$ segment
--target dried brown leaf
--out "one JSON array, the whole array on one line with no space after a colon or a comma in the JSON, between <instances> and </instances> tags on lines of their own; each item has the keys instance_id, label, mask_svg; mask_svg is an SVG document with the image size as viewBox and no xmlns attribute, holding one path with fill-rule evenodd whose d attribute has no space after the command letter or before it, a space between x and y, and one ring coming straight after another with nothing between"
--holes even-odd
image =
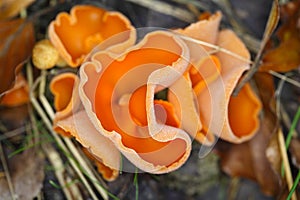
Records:
<instances>
[{"instance_id":1,"label":"dried brown leaf","mask_svg":"<svg viewBox=\"0 0 300 200\"><path fill-rule=\"evenodd\" d=\"M23 200L30 200L37 196L43 186L44 174L43 164L44 160L40 155L37 155L33 150L29 150L24 152L9 159L9 166L11 178L16 197ZM0 199L6 200L10 200L11 196L5 177L0 178Z\"/></svg>"},{"instance_id":2,"label":"dried brown leaf","mask_svg":"<svg viewBox=\"0 0 300 200\"><path fill-rule=\"evenodd\" d=\"M4 92L3 93L0 97L0 105L6 106L9 107L19 106L29 102L29 88L28 84L21 71L23 67L23 63L22 63L16 68L15 79L12 88Z\"/></svg>"},{"instance_id":3,"label":"dried brown leaf","mask_svg":"<svg viewBox=\"0 0 300 200\"><path fill-rule=\"evenodd\" d=\"M17 20L6 21L0 22L0 78L1 82L0 87L0 95L10 87L15 78L15 70L18 65L25 60L31 55L32 50L35 40L33 26L31 22L21 19L15 19Z\"/></svg>"},{"instance_id":4,"label":"dried brown leaf","mask_svg":"<svg viewBox=\"0 0 300 200\"><path fill-rule=\"evenodd\" d=\"M4 124L7 130L13 130L21 127L25 125L26 121L27 119L28 121L28 105L26 104L24 104L19 106L13 107L5 107L1 106L0 109L0 120L2 124Z\"/></svg>"},{"instance_id":5,"label":"dried brown leaf","mask_svg":"<svg viewBox=\"0 0 300 200\"><path fill-rule=\"evenodd\" d=\"M275 196L282 195L284 188L279 172L279 167L281 160L281 156L279 152L276 131L278 124L276 116L274 113L274 86L272 77L266 73L256 73L255 78L258 84L258 91L262 100L264 108L259 131L254 138L247 142L237 145L221 142L218 144L217 149L221 159L221 167L226 173L232 176L238 176L252 179L258 183L265 194Z\"/></svg>"},{"instance_id":6,"label":"dried brown leaf","mask_svg":"<svg viewBox=\"0 0 300 200\"><path fill-rule=\"evenodd\" d=\"M2 20L10 18L15 16L19 14L22 10L26 8L34 2L36 0L1 0L0 3L0 20Z\"/></svg>"},{"instance_id":7,"label":"dried brown leaf","mask_svg":"<svg viewBox=\"0 0 300 200\"><path fill-rule=\"evenodd\" d=\"M279 45L275 48L267 50L263 58L263 63L260 69L262 71L266 71L271 70L279 72L287 72L294 69L298 68L300 61L300 29L299 25L300 15L300 5L299 1L293 1L283 6L282 5L281 14L281 19L282 24L279 29L276 35L280 41Z\"/></svg>"},{"instance_id":8,"label":"dried brown leaf","mask_svg":"<svg viewBox=\"0 0 300 200\"><path fill-rule=\"evenodd\" d=\"M226 143L222 142L218 144L217 151L220 156L221 160L221 166L224 171L231 176L243 177L255 180L260 186L263 192L269 195L278 195L280 191L281 181L278 174L274 170L266 155L266 151L271 138L269 127L270 122L268 119L264 119L259 131L253 139L247 142L238 145ZM280 156L280 154L276 156Z\"/></svg>"},{"instance_id":9,"label":"dried brown leaf","mask_svg":"<svg viewBox=\"0 0 300 200\"><path fill-rule=\"evenodd\" d=\"M266 150L266 154L267 158L269 161L274 171L278 174L280 174L282 165L282 161L281 157L279 144L278 139L278 138L277 134L273 134L271 138L270 142Z\"/></svg>"}]
</instances>

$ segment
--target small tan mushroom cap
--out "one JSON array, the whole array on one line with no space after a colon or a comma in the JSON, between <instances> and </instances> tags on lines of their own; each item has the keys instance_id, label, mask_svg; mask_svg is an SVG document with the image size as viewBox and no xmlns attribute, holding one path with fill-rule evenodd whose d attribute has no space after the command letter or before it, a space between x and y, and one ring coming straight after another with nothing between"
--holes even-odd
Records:
<instances>
[{"instance_id":1,"label":"small tan mushroom cap","mask_svg":"<svg viewBox=\"0 0 300 200\"><path fill-rule=\"evenodd\" d=\"M57 62L59 59L59 54L55 47L54 47L48 39L44 39L36 43L33 49L32 56L33 65L39 69L49 69L55 66Z\"/></svg>"}]
</instances>

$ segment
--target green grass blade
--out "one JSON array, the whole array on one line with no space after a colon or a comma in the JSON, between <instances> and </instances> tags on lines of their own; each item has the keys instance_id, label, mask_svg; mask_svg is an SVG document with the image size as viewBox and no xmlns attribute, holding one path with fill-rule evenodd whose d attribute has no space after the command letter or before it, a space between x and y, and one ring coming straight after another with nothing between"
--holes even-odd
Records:
<instances>
[{"instance_id":1,"label":"green grass blade","mask_svg":"<svg viewBox=\"0 0 300 200\"><path fill-rule=\"evenodd\" d=\"M294 192L297 187L298 184L300 180L300 170L299 170L296 178L290 191L288 195L287 200L290 200Z\"/></svg>"}]
</instances>

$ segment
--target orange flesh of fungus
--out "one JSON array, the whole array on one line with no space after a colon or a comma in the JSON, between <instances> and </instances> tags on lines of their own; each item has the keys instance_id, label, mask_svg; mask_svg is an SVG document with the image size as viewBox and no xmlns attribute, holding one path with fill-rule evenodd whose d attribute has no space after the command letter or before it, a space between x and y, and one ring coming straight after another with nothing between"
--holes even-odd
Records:
<instances>
[{"instance_id":1,"label":"orange flesh of fungus","mask_svg":"<svg viewBox=\"0 0 300 200\"><path fill-rule=\"evenodd\" d=\"M147 126L147 122L146 105L146 96L147 86L145 85L137 89L131 96L129 103L129 111L131 115L132 118L137 125L142 126ZM173 105L166 101L160 100L154 100L154 104L162 106L162 107L166 113L166 119L162 119L163 121L165 120L165 124L175 127L179 127L179 123L177 117L176 119L175 111L173 107ZM159 114L157 117L160 118Z\"/></svg>"},{"instance_id":2,"label":"orange flesh of fungus","mask_svg":"<svg viewBox=\"0 0 300 200\"><path fill-rule=\"evenodd\" d=\"M258 127L258 121L257 116L261 107L261 103L260 102L254 94L249 84L246 84L242 89L237 96L233 97L230 98L228 115L229 119L229 123L234 134L238 137L246 136L255 129L254 128L254 127Z\"/></svg>"},{"instance_id":3,"label":"orange flesh of fungus","mask_svg":"<svg viewBox=\"0 0 300 200\"><path fill-rule=\"evenodd\" d=\"M65 74L61 74L61 75L54 78L51 83L50 88L51 92L53 93L55 97L54 102L54 106L56 110L57 111L61 111L65 108L66 108L69 103L71 100L73 89L75 78L74 80L74 76L76 75L67 73Z\"/></svg>"},{"instance_id":4,"label":"orange flesh of fungus","mask_svg":"<svg viewBox=\"0 0 300 200\"><path fill-rule=\"evenodd\" d=\"M198 94L206 87L207 83L208 84L216 79L220 73L221 69L221 65L219 60L218 57L217 57L213 55L208 56L210 57L206 57L198 64L200 65L199 70L199 71L192 66L190 69L190 76L193 88L197 95Z\"/></svg>"},{"instance_id":5,"label":"orange flesh of fungus","mask_svg":"<svg viewBox=\"0 0 300 200\"><path fill-rule=\"evenodd\" d=\"M168 155L168 157L176 156L176 158L170 158L174 160L178 159L179 152L184 153L186 148L186 143L180 139L176 139L169 142L161 142L154 140L151 136L140 138L129 134L120 129L114 119L111 102L114 87L118 81L125 73L134 68L147 63L158 63L162 65L169 65L178 60L178 55L165 50L153 48L145 48L132 51L126 55L126 59L120 60L122 61L115 60L109 65L103 73L98 83L95 99L95 111L98 118L101 122L103 128L109 131L117 131L122 137L122 143L127 147L133 149L138 153L145 153L159 151L163 153L160 155ZM146 112L144 111L145 107L145 91L137 91L133 98L131 99L132 103L137 102L131 107L131 111L140 124L146 124ZM155 164L165 165L158 157ZM146 55L152 55L150 56L144 56ZM170 111L166 109L168 113Z\"/></svg>"},{"instance_id":6,"label":"orange flesh of fungus","mask_svg":"<svg viewBox=\"0 0 300 200\"><path fill-rule=\"evenodd\" d=\"M70 22L69 15L61 15L60 24L55 24L54 27L56 33L64 45L66 49L70 54L74 63L76 63L76 59L82 55L87 54L97 45L106 39L118 33L128 30L124 21L120 20L120 16L115 16L107 15L107 12L104 10L96 7L90 6L81 6L81 9L76 9L76 19L75 23ZM112 23L114 24L114 26L108 25Z\"/></svg>"},{"instance_id":7,"label":"orange flesh of fungus","mask_svg":"<svg viewBox=\"0 0 300 200\"><path fill-rule=\"evenodd\" d=\"M139 88L131 95L129 103L129 111L132 118L135 123L140 126L145 126L149 123L147 123L146 104L145 98L147 89L147 86L143 86Z\"/></svg>"},{"instance_id":8,"label":"orange flesh of fungus","mask_svg":"<svg viewBox=\"0 0 300 200\"><path fill-rule=\"evenodd\" d=\"M101 162L102 161L97 160L93 154L87 149L86 148L82 148L82 149L85 154L90 160L94 162L97 167L98 173L99 171L106 180L111 180L113 176L113 170L108 167Z\"/></svg>"}]
</instances>

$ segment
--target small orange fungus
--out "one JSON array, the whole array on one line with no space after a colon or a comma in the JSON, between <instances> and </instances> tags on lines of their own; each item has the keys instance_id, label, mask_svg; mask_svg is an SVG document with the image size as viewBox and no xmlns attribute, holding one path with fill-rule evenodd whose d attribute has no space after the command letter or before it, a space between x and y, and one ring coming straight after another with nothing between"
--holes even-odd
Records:
<instances>
[{"instance_id":1,"label":"small orange fungus","mask_svg":"<svg viewBox=\"0 0 300 200\"><path fill-rule=\"evenodd\" d=\"M135 40L135 30L128 19L125 16L118 12L112 12L90 5L78 5L71 8L70 14L63 12L59 14L56 18L49 26L49 36L50 40L57 49L62 57L72 67L77 67L81 64L88 53L95 47L107 39L122 32L127 32L120 37L118 37L110 44L110 48L114 45L116 45L117 49L123 46L131 46Z\"/></svg>"}]
</instances>

